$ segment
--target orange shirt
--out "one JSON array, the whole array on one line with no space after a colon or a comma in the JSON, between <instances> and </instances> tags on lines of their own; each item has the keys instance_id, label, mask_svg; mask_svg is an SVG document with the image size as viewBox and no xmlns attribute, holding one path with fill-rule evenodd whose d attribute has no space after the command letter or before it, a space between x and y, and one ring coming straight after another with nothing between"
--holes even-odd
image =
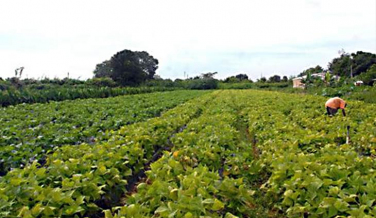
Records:
<instances>
[{"instance_id":1,"label":"orange shirt","mask_svg":"<svg viewBox=\"0 0 376 218\"><path fill-rule=\"evenodd\" d=\"M345 107L346 102L340 98L336 97L332 98L331 98L325 103L325 107L329 107L335 109L344 109Z\"/></svg>"}]
</instances>

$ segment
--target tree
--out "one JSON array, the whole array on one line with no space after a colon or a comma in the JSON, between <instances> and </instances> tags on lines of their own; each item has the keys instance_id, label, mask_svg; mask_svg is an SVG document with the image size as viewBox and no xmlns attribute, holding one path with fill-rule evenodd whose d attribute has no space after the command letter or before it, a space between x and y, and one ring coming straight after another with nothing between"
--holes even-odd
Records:
<instances>
[{"instance_id":1,"label":"tree","mask_svg":"<svg viewBox=\"0 0 376 218\"><path fill-rule=\"evenodd\" d=\"M258 82L262 82L263 83L267 81L268 80L264 77L262 77L256 81Z\"/></svg>"},{"instance_id":2,"label":"tree","mask_svg":"<svg viewBox=\"0 0 376 218\"><path fill-rule=\"evenodd\" d=\"M125 86L129 85L132 86L138 85L148 80L152 80L155 74L158 67L158 60L144 51L140 51L142 52L128 50L124 50L119 52L112 56L110 60L107 60L97 65L94 71L95 77L109 77L119 84Z\"/></svg>"},{"instance_id":3,"label":"tree","mask_svg":"<svg viewBox=\"0 0 376 218\"><path fill-rule=\"evenodd\" d=\"M331 82L332 78L332 75L328 72L326 72L325 75L324 80L326 85L329 86Z\"/></svg>"},{"instance_id":4,"label":"tree","mask_svg":"<svg viewBox=\"0 0 376 218\"><path fill-rule=\"evenodd\" d=\"M284 82L288 82L288 77L287 76L283 76L282 82L283 81Z\"/></svg>"},{"instance_id":5,"label":"tree","mask_svg":"<svg viewBox=\"0 0 376 218\"><path fill-rule=\"evenodd\" d=\"M202 73L201 77L202 75L202 78L207 79L213 79L214 75L218 74L216 73L218 72L210 72L206 73Z\"/></svg>"},{"instance_id":6,"label":"tree","mask_svg":"<svg viewBox=\"0 0 376 218\"><path fill-rule=\"evenodd\" d=\"M245 74L237 74L239 75L227 77L224 81L224 82L229 83L235 83L245 81L253 82L249 80L248 81L248 76Z\"/></svg>"},{"instance_id":7,"label":"tree","mask_svg":"<svg viewBox=\"0 0 376 218\"><path fill-rule=\"evenodd\" d=\"M376 64L373 65L368 69L366 73L362 73L360 76L361 79L363 80L364 84L368 85L372 85L375 84L376 76Z\"/></svg>"},{"instance_id":8,"label":"tree","mask_svg":"<svg viewBox=\"0 0 376 218\"><path fill-rule=\"evenodd\" d=\"M333 59L328 65L328 69L333 72L333 74L343 77L349 77L359 75L362 73L366 72L373 64L376 64L376 54L360 51L350 54L343 51L340 57L336 58Z\"/></svg>"},{"instance_id":9,"label":"tree","mask_svg":"<svg viewBox=\"0 0 376 218\"><path fill-rule=\"evenodd\" d=\"M271 76L268 81L271 82L280 82L281 81L281 77L278 75L273 75L275 76Z\"/></svg>"},{"instance_id":10,"label":"tree","mask_svg":"<svg viewBox=\"0 0 376 218\"><path fill-rule=\"evenodd\" d=\"M227 77L224 81L226 83L235 83L240 82L240 80L234 76L229 76L231 77Z\"/></svg>"},{"instance_id":11,"label":"tree","mask_svg":"<svg viewBox=\"0 0 376 218\"><path fill-rule=\"evenodd\" d=\"M353 76L359 75L362 73L366 72L372 65L376 64L376 54L369 53L365 52L359 51L355 54L352 54L353 59L352 62L352 66Z\"/></svg>"},{"instance_id":12,"label":"tree","mask_svg":"<svg viewBox=\"0 0 376 218\"><path fill-rule=\"evenodd\" d=\"M240 80L240 81L244 80L248 80L248 76L245 74L239 74L234 77Z\"/></svg>"},{"instance_id":13,"label":"tree","mask_svg":"<svg viewBox=\"0 0 376 218\"><path fill-rule=\"evenodd\" d=\"M97 78L106 77L110 77L110 76L112 72L112 68L109 60L107 60L101 63L96 65L96 68L93 73L94 73L94 77Z\"/></svg>"},{"instance_id":14,"label":"tree","mask_svg":"<svg viewBox=\"0 0 376 218\"><path fill-rule=\"evenodd\" d=\"M341 77L345 76L350 77L351 65L351 60L349 55L350 54L343 52L339 58L334 58L328 65L328 69L335 75L341 76Z\"/></svg>"}]
</instances>

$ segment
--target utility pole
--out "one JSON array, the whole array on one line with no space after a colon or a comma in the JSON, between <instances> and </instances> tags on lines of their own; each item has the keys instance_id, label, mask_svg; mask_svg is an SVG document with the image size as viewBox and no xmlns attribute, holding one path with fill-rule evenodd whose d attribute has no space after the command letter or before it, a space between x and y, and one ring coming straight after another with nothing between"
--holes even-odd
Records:
<instances>
[{"instance_id":1,"label":"utility pole","mask_svg":"<svg viewBox=\"0 0 376 218\"><path fill-rule=\"evenodd\" d=\"M353 57L354 56L350 55L351 67L351 73L350 71L351 75L350 75L352 79L353 77Z\"/></svg>"}]
</instances>

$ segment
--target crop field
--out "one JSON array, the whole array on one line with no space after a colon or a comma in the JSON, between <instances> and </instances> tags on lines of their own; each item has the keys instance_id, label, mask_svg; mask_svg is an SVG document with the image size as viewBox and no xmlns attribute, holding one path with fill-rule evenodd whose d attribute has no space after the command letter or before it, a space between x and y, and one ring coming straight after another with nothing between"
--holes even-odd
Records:
<instances>
[{"instance_id":1,"label":"crop field","mask_svg":"<svg viewBox=\"0 0 376 218\"><path fill-rule=\"evenodd\" d=\"M133 217L306 217L376 217L376 105L349 100L345 118L340 112L334 117L326 117L324 105L327 99L319 96L248 90L192 91L178 91L125 96L103 99L87 99L44 104L26 104L0 109L0 217L104 217L108 218ZM346 144L347 130L351 140Z\"/></svg>"},{"instance_id":2,"label":"crop field","mask_svg":"<svg viewBox=\"0 0 376 218\"><path fill-rule=\"evenodd\" d=\"M66 144L72 144L70 145L85 143L93 144L98 141L108 138L109 134L123 126L142 121L152 117L158 116L163 111L171 108L187 100L203 94L203 92L199 92L175 91L176 92L156 93L126 96L103 99L91 99L57 102L52 102L49 104L25 104L7 108L0 109L0 121L1 125L0 134L0 175L4 174L11 168L22 166L37 159L41 164L45 161L44 157L46 152L56 147Z\"/></svg>"}]
</instances>

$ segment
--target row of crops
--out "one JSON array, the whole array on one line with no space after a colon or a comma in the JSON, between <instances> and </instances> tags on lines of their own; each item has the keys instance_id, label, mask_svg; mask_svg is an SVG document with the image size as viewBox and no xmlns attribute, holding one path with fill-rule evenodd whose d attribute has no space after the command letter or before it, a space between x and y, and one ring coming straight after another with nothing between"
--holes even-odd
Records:
<instances>
[{"instance_id":1,"label":"row of crops","mask_svg":"<svg viewBox=\"0 0 376 218\"><path fill-rule=\"evenodd\" d=\"M84 85L82 86L78 86L42 85L38 87L34 88L30 88L10 89L2 88L0 83L0 107L4 107L24 103L44 103L54 101L59 101L79 99L96 98L105 98L133 94L151 93L154 92L171 91L176 90L176 88L168 87L118 87L113 88L111 87L89 86Z\"/></svg>"},{"instance_id":2,"label":"row of crops","mask_svg":"<svg viewBox=\"0 0 376 218\"><path fill-rule=\"evenodd\" d=\"M145 122L140 122L122 127L116 134L112 134L108 141L91 145L85 143L78 145L65 145L57 148L52 154L48 155L46 162L42 167L35 161L21 169L17 168L10 171L0 179L0 216L5 217L49 217L71 217L78 214L92 217L99 213L103 208L107 208L119 201L126 188L129 179L143 169L148 160L158 151L168 145L168 138L192 118L200 113L201 109L211 96L204 97L186 102L164 113L160 117L152 118Z\"/></svg>"},{"instance_id":3,"label":"row of crops","mask_svg":"<svg viewBox=\"0 0 376 218\"><path fill-rule=\"evenodd\" d=\"M47 157L43 166L36 161L21 168L13 169L0 179L0 217L201 217L371 217L376 216L376 170L376 163L374 159L376 142L376 106L357 102L349 102L348 116L326 117L323 105L326 99L319 97L247 90L228 90L208 93L198 92L181 93L196 98L175 103L176 107L166 111L160 110L161 115L144 121L138 120L108 132L107 126L101 132L106 132L97 144L88 142L56 146ZM351 144L345 144L347 126L350 126ZM149 108L163 101L158 101L144 107ZM144 96L136 101L140 102L148 96ZM71 105L71 109L80 107ZM178 91L174 96L178 99Z\"/></svg>"},{"instance_id":4,"label":"row of crops","mask_svg":"<svg viewBox=\"0 0 376 218\"><path fill-rule=\"evenodd\" d=\"M204 94L206 92L192 91L176 91L169 92L122 96L104 99L88 99L58 102L52 102L48 104L23 104L0 109L0 121L1 125L0 134L0 175L3 175L12 168L21 167L27 163L37 160L41 163L45 162L45 153L65 144L76 145L83 143L93 144L108 139L111 132L119 129L120 127L145 120L149 118L159 116L161 112L174 107L190 99Z\"/></svg>"},{"instance_id":5,"label":"row of crops","mask_svg":"<svg viewBox=\"0 0 376 218\"><path fill-rule=\"evenodd\" d=\"M197 217L201 216L216 217L376 217L375 200L376 196L375 175L376 163L373 157L376 144L376 115L375 106L352 101L347 116L326 117L323 105L326 99L312 96L291 95L269 92L241 91L224 91L207 105L201 116L189 122L185 129L171 138L174 146L170 152L165 152L161 159L153 163L144 181L138 184L137 188L124 197L124 205L105 211L107 217ZM350 126L351 144L345 144L347 126Z\"/></svg>"}]
</instances>

